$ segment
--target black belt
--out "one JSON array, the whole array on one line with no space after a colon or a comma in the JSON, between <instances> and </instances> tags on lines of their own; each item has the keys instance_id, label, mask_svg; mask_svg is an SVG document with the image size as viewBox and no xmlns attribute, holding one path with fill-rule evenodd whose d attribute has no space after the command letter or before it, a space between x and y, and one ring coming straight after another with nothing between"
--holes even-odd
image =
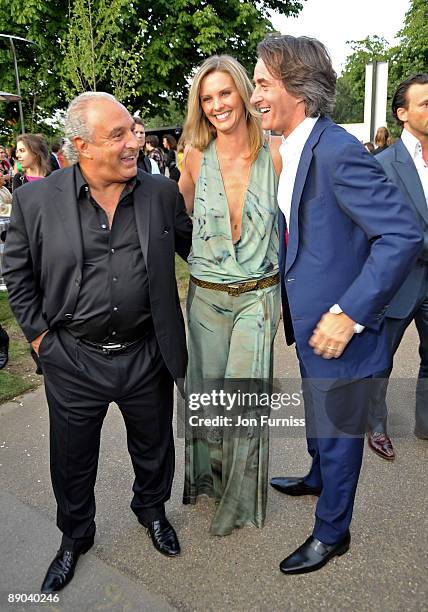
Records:
<instances>
[{"instance_id":1,"label":"black belt","mask_svg":"<svg viewBox=\"0 0 428 612\"><path fill-rule=\"evenodd\" d=\"M130 342L112 343L101 343L89 341L85 339L81 338L78 341L82 343L82 344L107 355L115 354L119 354L135 346L143 340L143 336L142 338Z\"/></svg>"}]
</instances>

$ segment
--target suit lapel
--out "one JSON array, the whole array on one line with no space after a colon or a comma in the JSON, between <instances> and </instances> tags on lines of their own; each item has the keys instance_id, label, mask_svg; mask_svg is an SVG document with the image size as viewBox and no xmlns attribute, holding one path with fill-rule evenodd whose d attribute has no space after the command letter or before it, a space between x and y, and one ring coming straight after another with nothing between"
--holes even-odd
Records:
<instances>
[{"instance_id":1,"label":"suit lapel","mask_svg":"<svg viewBox=\"0 0 428 612\"><path fill-rule=\"evenodd\" d=\"M286 230L287 230L286 226L285 217L280 208L278 211L278 230L280 239L279 244L279 266L282 274L285 268L286 248Z\"/></svg>"},{"instance_id":2,"label":"suit lapel","mask_svg":"<svg viewBox=\"0 0 428 612\"><path fill-rule=\"evenodd\" d=\"M298 215L301 198L306 182L308 173L313 156L313 149L318 142L323 131L332 123L330 119L324 117L318 119L303 149L296 175L292 197L290 215L289 234L289 238L287 250L285 272L287 272L293 264L297 254L299 238L298 227Z\"/></svg>"},{"instance_id":3,"label":"suit lapel","mask_svg":"<svg viewBox=\"0 0 428 612\"><path fill-rule=\"evenodd\" d=\"M147 269L148 271L148 256L149 234L149 230L151 206L151 193L147 186L147 182L140 176L142 179L139 185L135 188L134 195L134 207L137 230L143 255Z\"/></svg>"},{"instance_id":4,"label":"suit lapel","mask_svg":"<svg viewBox=\"0 0 428 612\"><path fill-rule=\"evenodd\" d=\"M63 224L66 232L70 240L70 245L74 253L79 266L83 267L83 249L78 204L75 193L75 187L74 172L73 168L55 172L53 178L56 178L55 186L58 191L55 195L53 205L56 209Z\"/></svg>"},{"instance_id":5,"label":"suit lapel","mask_svg":"<svg viewBox=\"0 0 428 612\"><path fill-rule=\"evenodd\" d=\"M395 145L395 155L396 161L392 163L415 207L428 225L428 209L424 192L415 164L404 144L400 138Z\"/></svg>"}]
</instances>

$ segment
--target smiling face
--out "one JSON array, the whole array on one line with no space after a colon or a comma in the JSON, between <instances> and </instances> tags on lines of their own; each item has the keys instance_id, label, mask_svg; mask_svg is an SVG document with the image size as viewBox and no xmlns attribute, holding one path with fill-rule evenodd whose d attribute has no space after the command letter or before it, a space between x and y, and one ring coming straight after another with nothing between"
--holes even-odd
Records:
<instances>
[{"instance_id":1,"label":"smiling face","mask_svg":"<svg viewBox=\"0 0 428 612\"><path fill-rule=\"evenodd\" d=\"M417 138L422 141L428 141L428 84L413 83L406 92L407 108L401 108L397 109L397 117L404 123L404 127Z\"/></svg>"},{"instance_id":2,"label":"smiling face","mask_svg":"<svg viewBox=\"0 0 428 612\"><path fill-rule=\"evenodd\" d=\"M135 124L127 110L119 103L104 99L99 99L92 102L87 109L86 122L91 135L91 141L87 142L80 138L74 138L75 145L79 152L80 156L79 162L87 178L93 178L108 184L120 182L126 182L134 177L137 172L137 160L139 149L139 143L134 133Z\"/></svg>"},{"instance_id":3,"label":"smiling face","mask_svg":"<svg viewBox=\"0 0 428 612\"><path fill-rule=\"evenodd\" d=\"M16 149L17 155L17 160L21 165L24 170L30 168L34 165L35 159L34 155L30 151L23 142L18 140Z\"/></svg>"},{"instance_id":4,"label":"smiling face","mask_svg":"<svg viewBox=\"0 0 428 612\"><path fill-rule=\"evenodd\" d=\"M287 137L306 117L304 100L296 98L287 92L282 82L271 74L263 60L259 58L254 71L254 77L255 89L251 98L251 102L262 115L262 126L264 130L268 130L280 132Z\"/></svg>"},{"instance_id":5,"label":"smiling face","mask_svg":"<svg viewBox=\"0 0 428 612\"><path fill-rule=\"evenodd\" d=\"M213 71L202 79L199 94L201 107L208 120L215 127L218 132L229 133L234 130L237 126L246 124L244 104L235 84L232 78L228 73L221 71Z\"/></svg>"}]
</instances>

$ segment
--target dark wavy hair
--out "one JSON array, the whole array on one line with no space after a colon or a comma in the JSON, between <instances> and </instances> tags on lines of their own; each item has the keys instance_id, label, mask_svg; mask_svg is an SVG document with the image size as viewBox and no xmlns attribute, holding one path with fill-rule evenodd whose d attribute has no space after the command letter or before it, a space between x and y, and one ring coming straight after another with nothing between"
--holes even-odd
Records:
<instances>
[{"instance_id":1,"label":"dark wavy hair","mask_svg":"<svg viewBox=\"0 0 428 612\"><path fill-rule=\"evenodd\" d=\"M403 122L399 119L397 115L397 111L399 108L403 108L407 109L408 105L407 94L408 89L414 84L428 84L428 73L418 73L408 78L404 81L399 84L395 92L391 103L392 113L396 121L399 125L403 125Z\"/></svg>"},{"instance_id":2,"label":"dark wavy hair","mask_svg":"<svg viewBox=\"0 0 428 612\"><path fill-rule=\"evenodd\" d=\"M162 138L163 141L165 139L168 143L170 149L173 150L177 150L177 142L175 138L172 135L168 134L164 134Z\"/></svg>"},{"instance_id":3,"label":"dark wavy hair","mask_svg":"<svg viewBox=\"0 0 428 612\"><path fill-rule=\"evenodd\" d=\"M276 79L281 80L288 93L294 97L303 99L305 103L306 116L311 117L327 115L332 113L335 103L335 92L337 75L333 69L330 56L325 46L318 40L304 36L300 37L294 37L290 35L270 35L259 43L257 49L258 55L265 63L269 71Z\"/></svg>"}]
</instances>

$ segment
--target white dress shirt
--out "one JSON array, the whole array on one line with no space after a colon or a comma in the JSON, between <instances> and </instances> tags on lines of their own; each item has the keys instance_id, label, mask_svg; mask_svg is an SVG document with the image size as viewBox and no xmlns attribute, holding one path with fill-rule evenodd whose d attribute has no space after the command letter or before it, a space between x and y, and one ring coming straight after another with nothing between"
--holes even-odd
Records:
<instances>
[{"instance_id":1,"label":"white dress shirt","mask_svg":"<svg viewBox=\"0 0 428 612\"><path fill-rule=\"evenodd\" d=\"M278 205L285 217L287 225L289 228L292 196L298 167L303 149L319 117L306 117L289 135L287 138L282 137L282 142L279 150L281 155L283 167L280 177L278 187ZM343 311L338 304L334 304L330 309L331 314L339 314ZM354 333L361 333L365 327L355 322L354 327Z\"/></svg>"},{"instance_id":2,"label":"white dress shirt","mask_svg":"<svg viewBox=\"0 0 428 612\"><path fill-rule=\"evenodd\" d=\"M283 165L283 170L281 173L278 186L278 204L286 219L287 227L289 226L292 195L298 167L303 149L318 118L306 117L289 135L287 138L282 137L282 143L279 149Z\"/></svg>"},{"instance_id":3,"label":"white dress shirt","mask_svg":"<svg viewBox=\"0 0 428 612\"><path fill-rule=\"evenodd\" d=\"M152 174L160 174L159 166L158 165L156 161L150 158L149 158L151 166L152 172Z\"/></svg>"},{"instance_id":4,"label":"white dress shirt","mask_svg":"<svg viewBox=\"0 0 428 612\"><path fill-rule=\"evenodd\" d=\"M401 135L401 139L413 160L421 182L425 196L428 207L428 165L423 158L422 153L422 146L420 141L412 134L408 130L404 128Z\"/></svg>"}]
</instances>

